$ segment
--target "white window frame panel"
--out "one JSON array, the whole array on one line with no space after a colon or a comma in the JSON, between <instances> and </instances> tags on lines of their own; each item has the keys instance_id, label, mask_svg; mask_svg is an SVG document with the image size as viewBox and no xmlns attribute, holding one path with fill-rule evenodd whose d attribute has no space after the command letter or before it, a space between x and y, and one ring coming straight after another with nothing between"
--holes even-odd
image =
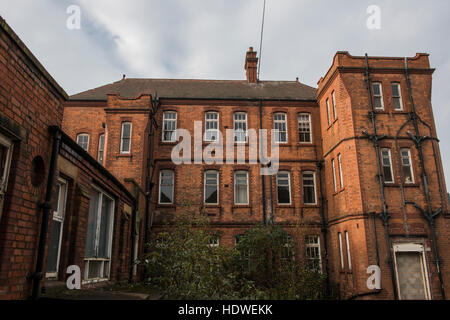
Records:
<instances>
[{"instance_id":1,"label":"white window frame panel","mask_svg":"<svg viewBox=\"0 0 450 320\"><path fill-rule=\"evenodd\" d=\"M311 114L307 113L299 113L298 116L298 122L299 134L298 139L299 137L299 143L312 143L313 138L312 135L312 127ZM300 141L300 124L307 124L309 127L309 141ZM306 121L302 119L299 119L303 116L307 116L308 118L308 120Z\"/></svg>"},{"instance_id":2,"label":"white window frame panel","mask_svg":"<svg viewBox=\"0 0 450 320\"><path fill-rule=\"evenodd\" d=\"M391 150L388 148L381 148L380 152L381 154L381 162L383 170L383 179L384 183L390 184L395 182L395 178L393 173L392 160ZM388 151L389 161L389 166L391 174L392 180L393 181L386 181L384 174L384 167L386 167L383 162L383 151L387 151L386 150Z\"/></svg>"},{"instance_id":3,"label":"white window frame panel","mask_svg":"<svg viewBox=\"0 0 450 320\"><path fill-rule=\"evenodd\" d=\"M284 205L290 205L292 204L291 185L291 176L289 171L279 171L276 176L277 192L277 204L281 206ZM279 180L279 174L286 174L289 176L287 177L288 183L289 201L289 203L280 203L279 200L278 194ZM282 178L282 180L286 180L286 178ZM286 187L283 185L282 185L282 186Z\"/></svg>"},{"instance_id":4,"label":"white window frame panel","mask_svg":"<svg viewBox=\"0 0 450 320\"><path fill-rule=\"evenodd\" d=\"M248 171L240 170L234 172L234 204L237 205L249 205L249 173ZM247 185L246 183L247 189L246 187L247 195L247 202L245 203L237 203L236 191L237 181L237 177L236 179L237 174L241 174L244 173L246 174L246 179Z\"/></svg>"},{"instance_id":5,"label":"white window frame panel","mask_svg":"<svg viewBox=\"0 0 450 320\"><path fill-rule=\"evenodd\" d=\"M217 235L212 235L210 239L210 243L207 245L210 247L219 247L220 245L220 237Z\"/></svg>"},{"instance_id":6,"label":"white window frame panel","mask_svg":"<svg viewBox=\"0 0 450 320\"><path fill-rule=\"evenodd\" d=\"M332 100L333 112L333 117L335 121L338 117L337 116L337 111L335 95L335 91L332 91L331 96Z\"/></svg>"},{"instance_id":7,"label":"white window frame panel","mask_svg":"<svg viewBox=\"0 0 450 320\"><path fill-rule=\"evenodd\" d=\"M322 266L321 249L320 244L320 236L316 235L307 235L308 241L306 241L306 259L309 260L316 260L316 258L312 257L308 257L307 251L308 252L307 248L318 248L319 269L318 271L321 273L323 273ZM308 240L312 238L317 239L317 244L315 240L314 243L312 243Z\"/></svg>"},{"instance_id":8,"label":"white window frame panel","mask_svg":"<svg viewBox=\"0 0 450 320\"><path fill-rule=\"evenodd\" d=\"M213 111L209 111L205 113L205 126L204 141L207 142L217 142L219 139L219 119L220 117L219 112ZM206 129L207 125L208 122L212 123L217 122L217 129L210 129L208 130ZM216 139L208 139L207 136L207 132L213 132L217 133L215 135ZM213 115L211 114L217 115L217 119L207 119L208 115Z\"/></svg>"},{"instance_id":9,"label":"white window frame panel","mask_svg":"<svg viewBox=\"0 0 450 320\"><path fill-rule=\"evenodd\" d=\"M287 114L283 112L278 112L273 114L274 130L278 130L278 140L276 135L275 137L275 142L279 144L287 144L288 142L288 127ZM280 125L284 124L285 130L286 131L281 131L275 128L277 124L281 124ZM286 137L285 141L280 141L280 133L284 133L283 132L285 133ZM278 120L274 119L278 116L283 116L284 118L284 120Z\"/></svg>"},{"instance_id":10,"label":"white window frame panel","mask_svg":"<svg viewBox=\"0 0 450 320\"><path fill-rule=\"evenodd\" d=\"M89 145L90 139L90 135L86 133L81 133L77 135L77 144L81 146L83 149L84 150L87 152L89 151ZM87 140L86 145L87 143L86 149L80 144L79 139L81 137L86 137L87 135Z\"/></svg>"},{"instance_id":11,"label":"white window frame panel","mask_svg":"<svg viewBox=\"0 0 450 320\"><path fill-rule=\"evenodd\" d=\"M5 167L4 171L0 177L0 222L2 217L4 200L7 189L9 177L11 162L13 151L13 141L1 134L0 135L0 144L7 149L7 153L5 161Z\"/></svg>"},{"instance_id":12,"label":"white window frame panel","mask_svg":"<svg viewBox=\"0 0 450 320\"><path fill-rule=\"evenodd\" d=\"M122 122L121 131L120 150L120 154L130 154L131 152L132 133L132 122L128 121L124 122ZM126 125L128 124L130 125L130 129L129 146L129 150L123 150L123 146L124 136L123 137L124 131L124 126Z\"/></svg>"},{"instance_id":13,"label":"white window frame panel","mask_svg":"<svg viewBox=\"0 0 450 320\"><path fill-rule=\"evenodd\" d=\"M403 243L399 244L393 244L394 258L394 262L396 277L396 282L399 300L401 300L401 291L400 287L398 270L397 265L397 252L415 252L421 254L421 267L423 279L424 288L426 300L431 300L431 294L426 257L426 253L423 245L414 243Z\"/></svg>"},{"instance_id":14,"label":"white window frame panel","mask_svg":"<svg viewBox=\"0 0 450 320\"><path fill-rule=\"evenodd\" d=\"M169 205L174 204L175 194L174 195L175 179L175 171L170 169L163 169L165 170L160 170L159 175L159 183L158 204L167 205ZM169 202L161 202L161 196L162 188L161 190L162 174L165 172L171 172L172 174L172 200L169 204Z\"/></svg>"},{"instance_id":15,"label":"white window frame panel","mask_svg":"<svg viewBox=\"0 0 450 320\"><path fill-rule=\"evenodd\" d=\"M396 82L395 82L391 83L392 98L393 102L393 106L395 111L403 111L404 107L403 106L403 102L401 90L401 86L400 83ZM400 107L399 109L395 108L395 102L394 104L395 98L398 98L400 102ZM392 88L394 86L396 86L399 94L398 96L394 96L394 94Z\"/></svg>"},{"instance_id":16,"label":"white window frame panel","mask_svg":"<svg viewBox=\"0 0 450 320\"><path fill-rule=\"evenodd\" d=\"M101 134L99 137L98 152L97 157L97 161L101 164L103 165L105 157L105 142L106 136L105 134ZM100 161L100 153L102 153L102 158ZM101 143L102 137L103 139L103 146Z\"/></svg>"},{"instance_id":17,"label":"white window frame panel","mask_svg":"<svg viewBox=\"0 0 450 320\"><path fill-rule=\"evenodd\" d=\"M176 111L164 111L163 114L162 134L162 142L176 142L176 138L177 122L177 116L178 116ZM169 140L165 140L165 134L163 133L167 132L164 130L164 125L166 121L175 123L175 127L173 135L172 134L173 139ZM166 119L166 115L169 114L175 114L175 119Z\"/></svg>"},{"instance_id":18,"label":"white window frame panel","mask_svg":"<svg viewBox=\"0 0 450 320\"><path fill-rule=\"evenodd\" d=\"M339 186L340 184L340 189L343 189L344 187L343 175L342 164L341 154L338 154L337 159L338 159L338 163L339 175L340 181Z\"/></svg>"},{"instance_id":19,"label":"white window frame panel","mask_svg":"<svg viewBox=\"0 0 450 320\"><path fill-rule=\"evenodd\" d=\"M381 82L373 82L372 85L372 91L374 102L374 109L379 110L383 110L385 109L384 105L384 101L383 94L382 86ZM375 105L375 98L380 98L381 103L381 107L378 107L378 109ZM378 95L376 95L374 91L374 86L377 85L378 85L380 90L380 94Z\"/></svg>"},{"instance_id":20,"label":"white window frame panel","mask_svg":"<svg viewBox=\"0 0 450 320\"><path fill-rule=\"evenodd\" d=\"M348 231L345 231L345 239L346 243L347 255L348 269L351 270L352 270L351 255L351 251L349 238Z\"/></svg>"},{"instance_id":21,"label":"white window frame panel","mask_svg":"<svg viewBox=\"0 0 450 320\"><path fill-rule=\"evenodd\" d=\"M97 246L99 241L100 231L99 231L101 219L101 214L102 213L98 214L102 207L103 197L106 197L113 202L111 204L110 223L109 227L110 233L108 239L108 254L109 258L84 258L84 274L82 283L92 283L105 281L109 281L111 273L112 255L112 240L114 232L115 206L115 201L113 197L108 194L102 189L96 185L92 185L92 188L98 192L100 192L100 198L98 202L97 213L97 228L95 238L95 242ZM101 262L100 277L96 278L89 278L89 262ZM104 264L108 263L107 273L107 277L105 277L105 271Z\"/></svg>"},{"instance_id":22,"label":"white window frame panel","mask_svg":"<svg viewBox=\"0 0 450 320\"><path fill-rule=\"evenodd\" d=\"M332 169L333 176L334 188L334 192L337 192L338 191L337 186L337 179L336 172L335 159L331 159Z\"/></svg>"},{"instance_id":23,"label":"white window frame panel","mask_svg":"<svg viewBox=\"0 0 450 320\"><path fill-rule=\"evenodd\" d=\"M207 205L218 205L220 201L219 198L219 178L220 178L218 170L208 170L204 171L204 204ZM207 174L212 174L212 173L216 174L216 185L215 185L217 189L217 201L216 203L212 203L206 202L206 194L207 178Z\"/></svg>"},{"instance_id":24,"label":"white window frame panel","mask_svg":"<svg viewBox=\"0 0 450 320\"><path fill-rule=\"evenodd\" d=\"M329 127L331 124L331 117L330 110L331 112L330 108L329 99L328 97L326 100L326 105L327 117L327 121Z\"/></svg>"},{"instance_id":25,"label":"white window frame panel","mask_svg":"<svg viewBox=\"0 0 450 320\"><path fill-rule=\"evenodd\" d=\"M414 184L415 182L414 172L412 164L412 161L411 152L409 148L401 148L400 151L401 160L402 172L403 179L405 184ZM406 151L408 152L408 156L409 168L411 173L411 177L412 181L408 182L405 181L405 177L403 171L404 166L405 168L404 161L403 163L404 159L402 152L403 152Z\"/></svg>"},{"instance_id":26,"label":"white window frame panel","mask_svg":"<svg viewBox=\"0 0 450 320\"><path fill-rule=\"evenodd\" d=\"M341 232L338 232L338 238L339 250L340 256L341 270L344 270L345 266L344 262L343 245L342 240L342 236Z\"/></svg>"},{"instance_id":27,"label":"white window frame panel","mask_svg":"<svg viewBox=\"0 0 450 320\"><path fill-rule=\"evenodd\" d=\"M67 200L68 186L68 181L58 176L57 183L64 186L64 189L59 188L58 201L58 205L57 212L53 211L52 217L52 221L55 220L61 223L61 228L59 238L59 242L57 251L56 272L46 272L46 278L57 278L58 276L60 259L62 242L64 226L65 217ZM54 225L51 227L54 228Z\"/></svg>"},{"instance_id":28,"label":"white window frame panel","mask_svg":"<svg viewBox=\"0 0 450 320\"><path fill-rule=\"evenodd\" d=\"M235 112L233 115L233 135L234 143L238 143L236 144L243 143L247 143L248 139L248 116L246 112ZM245 132L245 141L240 141L242 140L237 141L236 138L236 133L243 133L241 132ZM246 129L245 131L237 130L236 129L236 123L245 123L245 127ZM236 120L236 115L245 115L245 120L240 120L242 119Z\"/></svg>"},{"instance_id":29,"label":"white window frame panel","mask_svg":"<svg viewBox=\"0 0 450 320\"><path fill-rule=\"evenodd\" d=\"M313 180L312 178L313 183L314 195L314 203L305 203L304 201L302 202L306 205L317 205L317 190L316 177L316 173L313 171L304 171L301 173L302 183L302 196L304 197L303 192L304 194L304 174L312 174L313 176ZM304 200L304 199L305 198L301 199Z\"/></svg>"}]
</instances>

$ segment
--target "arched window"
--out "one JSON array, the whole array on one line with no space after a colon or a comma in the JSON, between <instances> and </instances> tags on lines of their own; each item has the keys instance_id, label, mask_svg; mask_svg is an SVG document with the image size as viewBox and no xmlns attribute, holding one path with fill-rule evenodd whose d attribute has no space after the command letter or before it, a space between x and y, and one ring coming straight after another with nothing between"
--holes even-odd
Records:
<instances>
[{"instance_id":1,"label":"arched window","mask_svg":"<svg viewBox=\"0 0 450 320\"><path fill-rule=\"evenodd\" d=\"M287 117L285 113L275 113L274 116L274 129L278 131L275 135L275 142L282 143L287 143L288 139L287 126Z\"/></svg>"},{"instance_id":2,"label":"arched window","mask_svg":"<svg viewBox=\"0 0 450 320\"><path fill-rule=\"evenodd\" d=\"M77 135L77 141L78 145L79 145L86 151L88 151L89 145L89 134L83 133Z\"/></svg>"},{"instance_id":3,"label":"arched window","mask_svg":"<svg viewBox=\"0 0 450 320\"><path fill-rule=\"evenodd\" d=\"M123 122L122 125L121 136L120 153L123 154L129 154L131 149L131 141L132 123L130 122Z\"/></svg>"},{"instance_id":4,"label":"arched window","mask_svg":"<svg viewBox=\"0 0 450 320\"><path fill-rule=\"evenodd\" d=\"M209 170L204 172L204 200L205 204L218 204L219 202L219 183L218 185L219 177L219 172L214 170Z\"/></svg>"},{"instance_id":5,"label":"arched window","mask_svg":"<svg viewBox=\"0 0 450 320\"><path fill-rule=\"evenodd\" d=\"M173 204L174 200L174 171L170 170L162 170L161 172L160 170L159 189L159 203L162 204Z\"/></svg>"},{"instance_id":6,"label":"arched window","mask_svg":"<svg viewBox=\"0 0 450 320\"><path fill-rule=\"evenodd\" d=\"M245 205L249 204L249 200L248 179L248 172L246 171L236 171L234 175L235 193L235 204L244 205Z\"/></svg>"}]
</instances>

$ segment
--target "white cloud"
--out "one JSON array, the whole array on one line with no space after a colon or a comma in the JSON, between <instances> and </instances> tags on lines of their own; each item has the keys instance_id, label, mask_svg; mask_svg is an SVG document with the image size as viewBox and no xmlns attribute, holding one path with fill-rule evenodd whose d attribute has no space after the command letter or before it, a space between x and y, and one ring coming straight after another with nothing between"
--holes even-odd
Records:
<instances>
[{"instance_id":1,"label":"white cloud","mask_svg":"<svg viewBox=\"0 0 450 320\"><path fill-rule=\"evenodd\" d=\"M250 45L259 51L259 41L263 0L133 0L129 1L97 0L43 0L39 1L19 0L0 0L0 7L2 15L59 83L71 94L119 80L123 72L129 77L203 78L216 79L244 79L244 54ZM446 31L450 29L450 20L446 17L450 9L450 2L443 0L425 2L408 0L363 0L331 1L267 0L267 7L262 58L261 79L293 80L298 76L302 82L315 86L318 80L329 68L334 53L338 50L346 50L355 55L362 55L366 52L372 55L413 56L416 52L429 52L432 67L438 68L434 75L433 92L433 107L447 181L450 181L450 127L447 123L450 116L448 89L450 81L450 45L447 40ZM82 9L82 30L70 31L65 28L66 8L71 4L79 4ZM372 3L381 7L381 30L367 30L366 25L366 9Z\"/></svg>"}]
</instances>

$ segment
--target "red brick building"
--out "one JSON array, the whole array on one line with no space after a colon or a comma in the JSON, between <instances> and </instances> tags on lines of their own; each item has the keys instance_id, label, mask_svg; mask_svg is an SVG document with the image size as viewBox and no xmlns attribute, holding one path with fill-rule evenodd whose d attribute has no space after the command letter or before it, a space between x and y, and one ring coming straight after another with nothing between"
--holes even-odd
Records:
<instances>
[{"instance_id":1,"label":"red brick building","mask_svg":"<svg viewBox=\"0 0 450 320\"><path fill-rule=\"evenodd\" d=\"M431 78L433 73L426 54L417 54L414 58L355 57L345 52L337 52L328 73L320 80L316 89L294 81L261 81L257 79L257 54L250 48L245 58L246 80L237 81L149 79L126 79L72 96L66 104L63 127L73 139L90 142L85 146L92 157L98 157L110 171L122 181L132 178L150 195L142 215L145 236L160 229L164 220L183 211L183 205L187 200L196 208L205 210L218 234L219 245L233 246L239 235L254 224L269 220L283 228L300 243L300 257L309 260L321 271L329 273L331 284L337 285L342 298L381 299L441 299L450 295L450 260L449 214L444 177L431 104ZM252 129L269 129L269 139L277 138L280 152L278 175L269 176L260 175L261 162L250 164L248 160L252 151L246 132ZM230 145L245 147L245 163L226 163L225 154L209 154L224 160L223 164L194 163L194 150L204 151L221 131L226 145L226 129L236 130L229 140ZM191 164L175 165L170 155L177 142L174 129L186 129L194 138L194 121L200 121L203 142L198 146L191 140ZM369 289L366 283L369 276L367 269L372 264L381 268L381 290ZM270 131L273 127L279 129L277 137L272 137Z\"/></svg>"},{"instance_id":2,"label":"red brick building","mask_svg":"<svg viewBox=\"0 0 450 320\"><path fill-rule=\"evenodd\" d=\"M132 188L128 189L109 172L60 129L63 118L63 108L68 95L54 80L0 16L0 299L18 299L37 298L43 284L51 280L59 280L65 285L67 267L73 265L80 266L83 284L108 280L123 281L133 277L132 252L135 235L133 224L136 220L136 200L140 196Z\"/></svg>"}]
</instances>

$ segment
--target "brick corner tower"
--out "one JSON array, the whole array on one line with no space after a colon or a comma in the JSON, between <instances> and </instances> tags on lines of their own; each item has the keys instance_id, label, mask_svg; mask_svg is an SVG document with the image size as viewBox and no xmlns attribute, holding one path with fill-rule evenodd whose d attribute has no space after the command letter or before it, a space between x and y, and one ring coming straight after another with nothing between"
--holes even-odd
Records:
<instances>
[{"instance_id":1,"label":"brick corner tower","mask_svg":"<svg viewBox=\"0 0 450 320\"><path fill-rule=\"evenodd\" d=\"M325 171L328 228L330 248L330 278L339 288L341 296L349 298L378 299L442 299L449 295L449 251L443 249L449 247L448 218L448 201L431 103L431 83L434 69L430 68L428 55L419 53L413 58L365 57L352 56L347 52L337 52L326 75L319 80L317 98L320 109ZM381 287L368 287L367 282L368 277L367 268L372 265L379 266L381 273Z\"/></svg>"}]
</instances>

